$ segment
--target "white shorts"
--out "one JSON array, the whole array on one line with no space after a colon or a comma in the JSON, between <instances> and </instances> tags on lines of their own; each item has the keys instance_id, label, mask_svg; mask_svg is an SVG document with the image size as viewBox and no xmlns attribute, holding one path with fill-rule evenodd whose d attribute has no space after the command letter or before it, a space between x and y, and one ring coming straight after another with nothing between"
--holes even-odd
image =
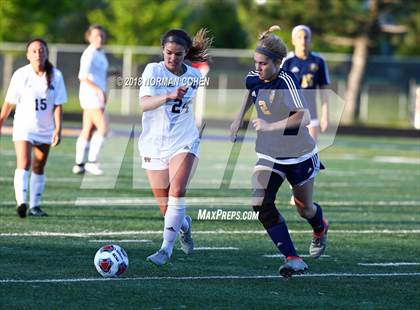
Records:
<instances>
[{"instance_id":1,"label":"white shorts","mask_svg":"<svg viewBox=\"0 0 420 310\"><path fill-rule=\"evenodd\" d=\"M79 93L79 95L80 105L82 109L101 109L105 107L105 106L104 102L102 102L96 92L90 90L86 91L87 90L84 91Z\"/></svg>"},{"instance_id":2,"label":"white shorts","mask_svg":"<svg viewBox=\"0 0 420 310\"><path fill-rule=\"evenodd\" d=\"M171 159L172 158L177 155L183 153L190 153L194 155L198 158L199 154L199 148L200 140L195 140L191 145L187 146L184 147L171 154L170 156L158 158L153 158L145 156L141 156L142 164L142 168L146 169L147 170L167 170L169 167L169 163Z\"/></svg>"},{"instance_id":3,"label":"white shorts","mask_svg":"<svg viewBox=\"0 0 420 310\"><path fill-rule=\"evenodd\" d=\"M52 144L52 138L53 138L52 134L42 134L32 133L25 131L20 131L13 129L13 141L27 141L34 145L48 144L48 145Z\"/></svg>"},{"instance_id":4,"label":"white shorts","mask_svg":"<svg viewBox=\"0 0 420 310\"><path fill-rule=\"evenodd\" d=\"M320 124L319 119L312 119L311 118L310 123L307 127L313 128L314 127L319 127Z\"/></svg>"}]
</instances>

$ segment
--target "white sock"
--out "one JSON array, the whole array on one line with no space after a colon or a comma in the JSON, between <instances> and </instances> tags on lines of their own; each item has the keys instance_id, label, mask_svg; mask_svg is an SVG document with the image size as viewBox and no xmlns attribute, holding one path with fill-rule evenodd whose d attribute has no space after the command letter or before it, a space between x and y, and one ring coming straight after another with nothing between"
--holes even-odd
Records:
<instances>
[{"instance_id":1,"label":"white sock","mask_svg":"<svg viewBox=\"0 0 420 310\"><path fill-rule=\"evenodd\" d=\"M186 221L186 217L185 216L180 229L183 233L184 232L188 231L189 227L189 224L187 220Z\"/></svg>"},{"instance_id":2,"label":"white sock","mask_svg":"<svg viewBox=\"0 0 420 310\"><path fill-rule=\"evenodd\" d=\"M89 162L95 162L98 160L99 154L105 139L105 137L97 133L95 133L92 138L90 145L90 148L88 158Z\"/></svg>"},{"instance_id":3,"label":"white sock","mask_svg":"<svg viewBox=\"0 0 420 310\"><path fill-rule=\"evenodd\" d=\"M185 218L186 210L186 205L184 197L174 197L170 196L168 202L168 207L165 215L164 222L163 242L161 248L171 256L175 242L182 224Z\"/></svg>"},{"instance_id":4,"label":"white sock","mask_svg":"<svg viewBox=\"0 0 420 310\"><path fill-rule=\"evenodd\" d=\"M76 143L76 156L75 161L77 165L83 164L86 162L89 149L89 141L88 141L83 138L79 136Z\"/></svg>"},{"instance_id":5,"label":"white sock","mask_svg":"<svg viewBox=\"0 0 420 310\"><path fill-rule=\"evenodd\" d=\"M20 205L27 202L28 182L29 171L28 170L20 169L16 169L15 171L14 178L14 182L15 196L17 204L18 205Z\"/></svg>"},{"instance_id":6,"label":"white sock","mask_svg":"<svg viewBox=\"0 0 420 310\"><path fill-rule=\"evenodd\" d=\"M45 174L37 174L33 172L31 173L30 182L30 208L33 208L37 206L40 206L40 202L45 188Z\"/></svg>"}]
</instances>

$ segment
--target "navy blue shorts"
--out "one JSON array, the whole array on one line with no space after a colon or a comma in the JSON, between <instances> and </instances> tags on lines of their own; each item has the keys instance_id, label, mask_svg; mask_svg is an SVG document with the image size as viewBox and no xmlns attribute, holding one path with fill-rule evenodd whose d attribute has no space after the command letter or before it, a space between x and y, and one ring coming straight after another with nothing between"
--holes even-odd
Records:
<instances>
[{"instance_id":1,"label":"navy blue shorts","mask_svg":"<svg viewBox=\"0 0 420 310\"><path fill-rule=\"evenodd\" d=\"M267 168L272 171L280 175L284 179L285 177L292 186L300 186L304 184L309 180L313 178L317 175L320 170L325 169L324 165L320 161L317 154L316 154L304 161L296 164L287 164L289 165L274 163L271 161L264 159L259 159L255 166L254 171L263 170L267 170Z\"/></svg>"}]
</instances>

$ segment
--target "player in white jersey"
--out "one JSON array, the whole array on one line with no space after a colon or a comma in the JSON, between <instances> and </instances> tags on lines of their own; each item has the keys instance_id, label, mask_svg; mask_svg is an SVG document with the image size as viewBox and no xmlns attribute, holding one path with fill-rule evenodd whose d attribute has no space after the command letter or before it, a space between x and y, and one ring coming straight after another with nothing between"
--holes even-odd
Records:
<instances>
[{"instance_id":1,"label":"player in white jersey","mask_svg":"<svg viewBox=\"0 0 420 310\"><path fill-rule=\"evenodd\" d=\"M45 186L45 177L44 168L46 164L50 148L59 144L61 139L62 105L68 100L62 74L48 61L48 48L46 42L41 39L35 39L28 42L26 49L26 56L30 64L20 68L13 74L0 115L0 135L2 125L12 111L14 105L16 105L13 127L13 139L15 147L17 166L14 177L14 186L17 205L17 213L22 218L26 216L29 169L32 163L32 171L29 183L30 203L29 216L48 216L40 207L41 199Z\"/></svg>"},{"instance_id":2,"label":"player in white jersey","mask_svg":"<svg viewBox=\"0 0 420 310\"><path fill-rule=\"evenodd\" d=\"M164 61L157 63L151 63L147 65L142 76L142 84L139 95L141 108L143 112L142 121L142 131L139 141L139 150L142 160L142 167L146 169L146 173L153 192L164 219L163 243L160 250L146 259L157 265L164 265L171 257L175 241L179 232L181 233L181 247L186 254L190 254L193 250L193 241L191 237L191 218L186 213L185 193L188 182L193 173L198 160L199 134L195 124L192 108L192 100L200 83L200 74L198 70L184 63L185 59L197 62L203 62L208 60L208 50L213 39L207 37L207 30L201 29L192 40L185 31L178 29L172 29L165 33L161 40Z\"/></svg>"},{"instance_id":3,"label":"player in white jersey","mask_svg":"<svg viewBox=\"0 0 420 310\"><path fill-rule=\"evenodd\" d=\"M90 44L85 50L81 57L79 75L80 85L79 96L80 104L83 110L83 124L82 131L76 143L76 153L75 164L73 168L73 173L80 174L86 171L94 175L102 175L103 171L99 167L97 163L98 157L108 131L108 119L105 111L107 83L107 75L108 61L102 48L105 41L105 32L102 26L98 25L91 25L84 36ZM95 128L97 132L94 134Z\"/></svg>"}]
</instances>

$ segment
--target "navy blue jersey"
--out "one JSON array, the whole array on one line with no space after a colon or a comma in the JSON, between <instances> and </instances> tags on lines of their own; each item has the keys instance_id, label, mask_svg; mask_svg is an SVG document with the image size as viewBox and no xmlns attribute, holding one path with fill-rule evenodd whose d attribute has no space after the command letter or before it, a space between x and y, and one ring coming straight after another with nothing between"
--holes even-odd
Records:
<instances>
[{"instance_id":1,"label":"navy blue jersey","mask_svg":"<svg viewBox=\"0 0 420 310\"><path fill-rule=\"evenodd\" d=\"M310 52L307 59L298 58L293 52L287 56L283 62L282 67L284 70L293 72L299 81L301 88L308 90L313 90L330 84L329 76L327 66L323 58L316 53ZM305 91L303 92L308 103L311 115L311 119L317 119L316 110L316 91Z\"/></svg>"},{"instance_id":2,"label":"navy blue jersey","mask_svg":"<svg viewBox=\"0 0 420 310\"><path fill-rule=\"evenodd\" d=\"M295 76L290 72L280 69L277 77L268 83L260 79L257 72L251 70L246 79L246 87L250 92L257 112L258 118L262 119L269 123L280 121L287 118L294 113L307 109L307 105L305 100L299 93L299 85ZM257 131L257 135L256 150L257 154L262 154L285 163L297 163L304 159L301 157L313 152L315 148L315 142L311 137L306 126L299 128L294 128L278 131Z\"/></svg>"}]
</instances>

